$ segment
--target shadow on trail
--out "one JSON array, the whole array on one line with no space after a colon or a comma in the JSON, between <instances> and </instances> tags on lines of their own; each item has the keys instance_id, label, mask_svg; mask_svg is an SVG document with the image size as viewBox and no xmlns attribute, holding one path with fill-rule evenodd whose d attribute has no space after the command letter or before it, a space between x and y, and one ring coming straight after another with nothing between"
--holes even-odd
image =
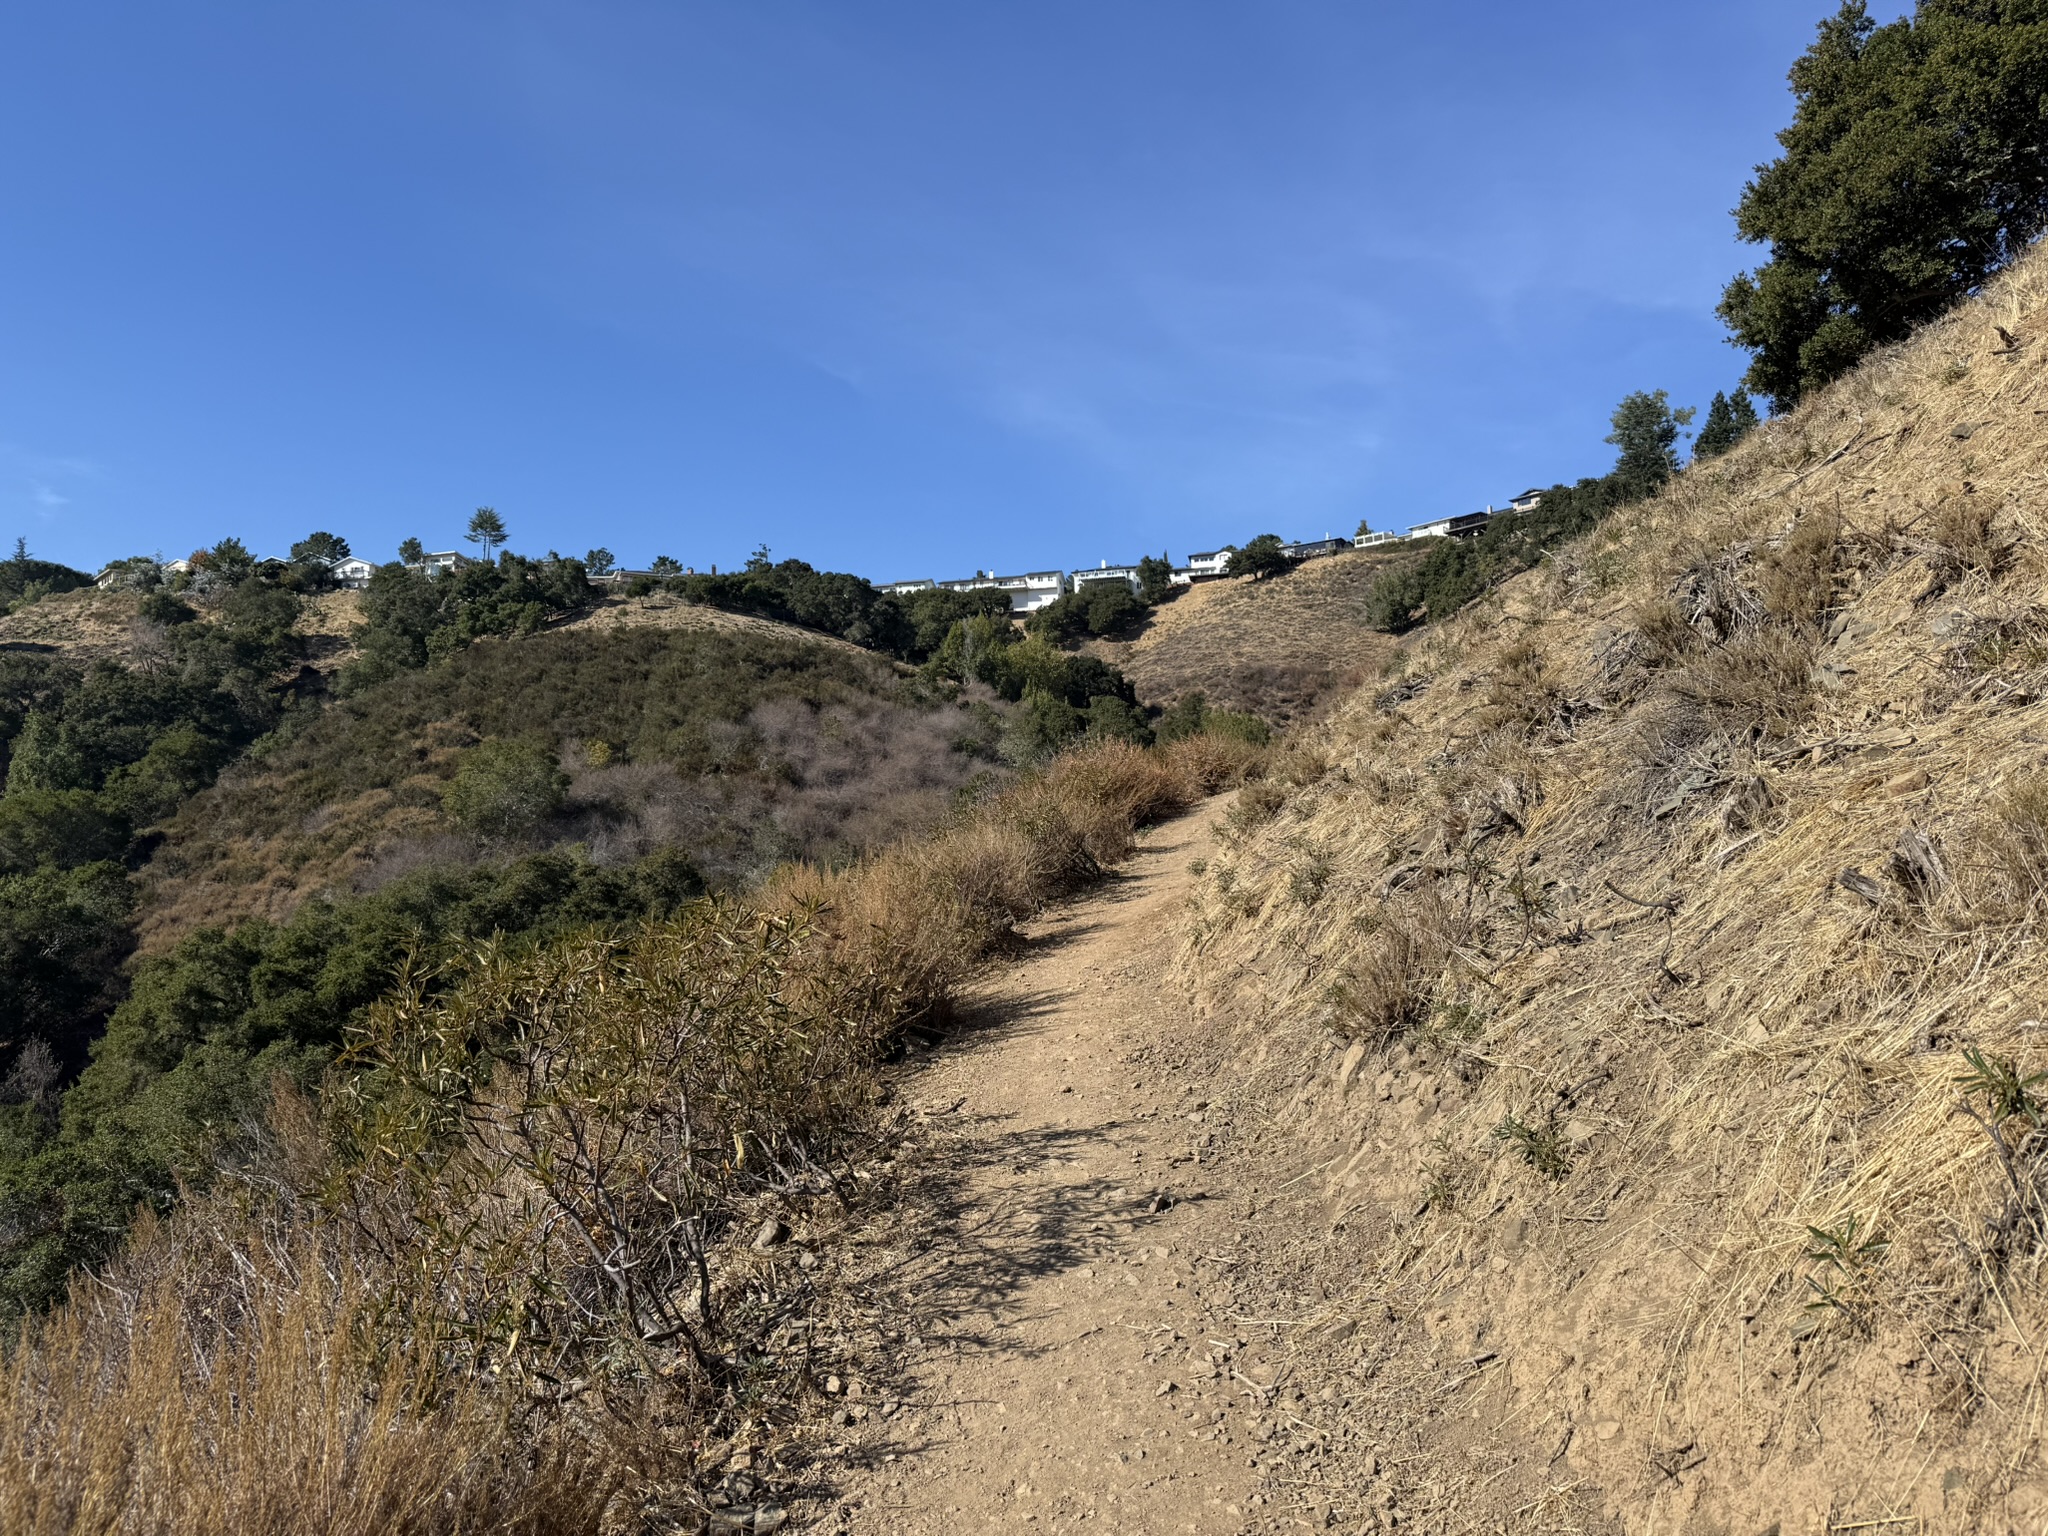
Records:
<instances>
[{"instance_id":1,"label":"shadow on trail","mask_svg":"<svg viewBox=\"0 0 2048 1536\"><path fill-rule=\"evenodd\" d=\"M863 1281L871 1299L913 1340L914 1356L932 1348L958 1356L1000 1351L1022 1360L1054 1356L1076 1339L1072 1330L1054 1328L1037 1341L1030 1334L1052 1314L1040 1296L1026 1314L1021 1300L1035 1283L1108 1258L1157 1219L1161 1169L1115 1164L1127 1140L1148 1130L1139 1119L1103 1104L1077 1070L1077 1097L1048 1103L1012 1093L1008 1110L932 1113L925 1152L899 1166L891 1204L914 1224L907 1252ZM923 1035L919 1057L968 1059L1004 1050L1033 1063L1042 1082L1060 1084L1052 1049L1076 1022L1075 1008L1093 991L1126 984L1116 971L1158 932L1131 913L1131 905L1157 898L1161 861L1174 861L1200 840L1196 826L1152 829L1130 863L1092 888L1041 932L1021 934L1005 945L1000 964L1010 979L1002 989L968 997L943 1026ZM865 1461L929 1450L945 1431L907 1418L861 1452ZM915 1399L917 1367L906 1360L906 1374L878 1387L891 1396ZM1068 965L1058 987L1047 972L1020 973L1053 958L1096 960L1091 966ZM1052 1124L1070 1103L1074 1125ZM926 1403L940 1410L965 1403Z\"/></svg>"}]
</instances>

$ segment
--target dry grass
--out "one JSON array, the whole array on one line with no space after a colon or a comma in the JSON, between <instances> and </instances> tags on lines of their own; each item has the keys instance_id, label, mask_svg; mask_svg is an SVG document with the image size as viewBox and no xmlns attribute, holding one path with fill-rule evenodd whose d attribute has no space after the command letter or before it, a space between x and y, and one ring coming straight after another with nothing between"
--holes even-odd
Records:
<instances>
[{"instance_id":1,"label":"dry grass","mask_svg":"<svg viewBox=\"0 0 2048 1536\"><path fill-rule=\"evenodd\" d=\"M43 1533L551 1533L702 1528L701 1481L736 1437L775 1437L809 1412L808 1330L821 1298L807 1271L748 1244L763 1214L845 1210L871 1141L872 1064L894 1035L944 1012L955 990L1021 919L1127 857L1136 831L1257 770L1261 755L1241 742L1198 736L1154 752L1115 743L1074 754L957 816L945 829L843 869L790 868L754 901L709 901L625 939L580 937L528 953L484 945L434 990L412 975L377 1009L324 1089L320 1114L288 1094L272 1110L267 1156L162 1222L148 1221L108 1273L75 1281L68 1304L24 1330L0 1367L0 1530Z\"/></svg>"},{"instance_id":2,"label":"dry grass","mask_svg":"<svg viewBox=\"0 0 2048 1536\"><path fill-rule=\"evenodd\" d=\"M77 662L110 659L133 663L149 650L154 637L139 616L140 595L87 588L54 594L13 614L0 615L0 649L56 654Z\"/></svg>"},{"instance_id":3,"label":"dry grass","mask_svg":"<svg viewBox=\"0 0 2048 1536\"><path fill-rule=\"evenodd\" d=\"M814 906L836 942L841 964L853 971L898 976L907 1017L919 1019L944 1012L960 984L1003 936L1049 901L1083 886L1129 853L1135 828L1170 816L1261 769L1265 753L1237 740L1204 734L1150 750L1113 742L1057 759L1048 770L963 813L948 827L841 872L794 865L782 870L763 898L779 911Z\"/></svg>"},{"instance_id":4,"label":"dry grass","mask_svg":"<svg viewBox=\"0 0 2048 1536\"><path fill-rule=\"evenodd\" d=\"M1376 576L1397 556L1371 550L1310 561L1284 576L1259 581L1231 580L1199 584L1154 613L1145 630L1132 642L1097 641L1087 647L1124 671L1145 703L1163 706L1189 692L1203 691L1213 707L1252 712L1280 726L1315 717L1359 678L1374 674L1395 648L1395 640L1365 624L1364 597Z\"/></svg>"},{"instance_id":5,"label":"dry grass","mask_svg":"<svg viewBox=\"0 0 2048 1536\"><path fill-rule=\"evenodd\" d=\"M1664 1441L1714 1445L1717 1489L1860 1480L1968 1521L2031 1469L2048 1387L2034 1340L2048 1315L2048 1235L2039 1225L2048 1141L2025 1120L1991 1120L1966 1049L2020 1081L2045 1068L2048 816L2040 706L2048 691L2039 594L2048 556L2048 252L2039 252L1911 345L1881 354L1833 389L1408 647L1405 675L1427 687L1358 692L1315 736L1333 765L1213 865L1184 944L1198 996L1257 1017L1264 1046L1278 1023L1378 1040L1456 1089L1456 1104L1430 1124L1439 1148L1387 1173L1390 1204L1419 1200L1426 1162L1455 1164L1473 1207L1518 1210L1546 1231L1544 1268L1514 1260L1523 1343L1567 1354L1553 1392L1602 1391L1654 1415ZM1831 1449L1825 1468L1800 1461L1791 1434L1752 1452L1731 1426L1793 1413L1788 1393L1823 1369L1857 1385L1804 1407ZM1435 1214L1385 1256L1390 1269L1488 1251L1494 1235L1468 1218ZM1560 1181L1534 1177L1490 1133L1510 1116L1537 1126L1554 1110L1571 1159ZM1332 864L1326 895L1313 905L1287 899L1306 843ZM1460 926L1444 947L1414 943L1446 911ZM1523 786L1509 822L1488 797L1505 778ZM1809 1277L1854 1301L1810 1309ZM1430 1029L1448 1001L1468 1034ZM2004 350L1994 320L2028 342ZM1739 1372L1727 1341L1748 1335Z\"/></svg>"},{"instance_id":6,"label":"dry grass","mask_svg":"<svg viewBox=\"0 0 2048 1536\"><path fill-rule=\"evenodd\" d=\"M0 1527L18 1536L282 1536L499 1530L524 1533L595 1533L615 1477L573 1437L551 1434L529 1441L507 1421L517 1406L446 1374L403 1344L373 1345L373 1316L387 1279L383 1268L286 1209L247 1210L212 1201L189 1209L171 1227L145 1221L128 1254L106 1275L77 1284L70 1304L29 1332L0 1367Z\"/></svg>"}]
</instances>

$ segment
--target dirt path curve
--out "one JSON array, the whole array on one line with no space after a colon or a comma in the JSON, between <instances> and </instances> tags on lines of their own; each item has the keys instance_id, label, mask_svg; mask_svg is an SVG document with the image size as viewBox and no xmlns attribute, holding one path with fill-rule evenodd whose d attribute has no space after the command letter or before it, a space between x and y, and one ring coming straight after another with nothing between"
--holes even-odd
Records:
<instances>
[{"instance_id":1,"label":"dirt path curve","mask_svg":"<svg viewBox=\"0 0 2048 1536\"><path fill-rule=\"evenodd\" d=\"M946 1164L959 1174L905 1288L922 1320L885 1425L843 1508L851 1530L882 1533L1241 1532L1257 1501L1245 1450L1223 1422L1222 1395L1255 1392L1261 1365L1242 1356L1213 1360L1207 1335L1228 1323L1208 1305L1227 1294L1226 1271L1203 1255L1227 1239L1223 1204L1203 1198L1203 1104L1175 1072L1188 1033L1186 1011L1168 977L1172 927L1190 881L1189 862L1209 853L1215 805L1153 831L1115 880L1027 933L1028 955L990 979L954 1039L902 1081L905 1094L947 1122Z\"/></svg>"}]
</instances>

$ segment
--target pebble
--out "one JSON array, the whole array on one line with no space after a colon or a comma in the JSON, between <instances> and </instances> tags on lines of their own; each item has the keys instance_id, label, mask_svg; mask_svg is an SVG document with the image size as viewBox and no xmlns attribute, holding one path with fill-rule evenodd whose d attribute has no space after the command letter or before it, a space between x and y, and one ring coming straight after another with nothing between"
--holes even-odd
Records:
<instances>
[{"instance_id":1,"label":"pebble","mask_svg":"<svg viewBox=\"0 0 2048 1536\"><path fill-rule=\"evenodd\" d=\"M1609 1419L1597 1422L1593 1427L1593 1432L1596 1439L1603 1441L1611 1441L1619 1434L1622 1427L1619 1421Z\"/></svg>"},{"instance_id":2,"label":"pebble","mask_svg":"<svg viewBox=\"0 0 2048 1536\"><path fill-rule=\"evenodd\" d=\"M765 1220L757 1231L753 1240L752 1247L757 1251L766 1251L786 1241L790 1235L790 1230L786 1224L779 1219L771 1217Z\"/></svg>"}]
</instances>

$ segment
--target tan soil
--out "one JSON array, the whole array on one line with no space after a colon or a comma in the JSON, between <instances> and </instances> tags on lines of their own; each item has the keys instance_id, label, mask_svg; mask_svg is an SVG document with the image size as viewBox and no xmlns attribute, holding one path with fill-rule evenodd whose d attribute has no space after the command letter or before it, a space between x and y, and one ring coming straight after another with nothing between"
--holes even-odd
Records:
<instances>
[{"instance_id":1,"label":"tan soil","mask_svg":"<svg viewBox=\"0 0 2048 1536\"><path fill-rule=\"evenodd\" d=\"M1291 1118L1255 1110L1234 1068L1247 1037L1195 1020L1169 972L1170 937L1191 887L1190 863L1212 853L1211 806L1155 833L1111 885L1029 929L1022 959L989 978L954 1035L899 1076L921 1168L888 1234L842 1259L854 1288L878 1304L868 1363L825 1385L847 1393L826 1458L846 1457L837 1506L819 1524L875 1533L1033 1532L1221 1533L1380 1529L1391 1514L1403 1529L1597 1529L1572 1491L1552 1492L1553 1457L1500 1433L1499 1371L1473 1367L1461 1346L1451 1358L1381 1297L1339 1299L1346 1258L1374 1228L1355 1212L1333 1225Z\"/></svg>"}]
</instances>

